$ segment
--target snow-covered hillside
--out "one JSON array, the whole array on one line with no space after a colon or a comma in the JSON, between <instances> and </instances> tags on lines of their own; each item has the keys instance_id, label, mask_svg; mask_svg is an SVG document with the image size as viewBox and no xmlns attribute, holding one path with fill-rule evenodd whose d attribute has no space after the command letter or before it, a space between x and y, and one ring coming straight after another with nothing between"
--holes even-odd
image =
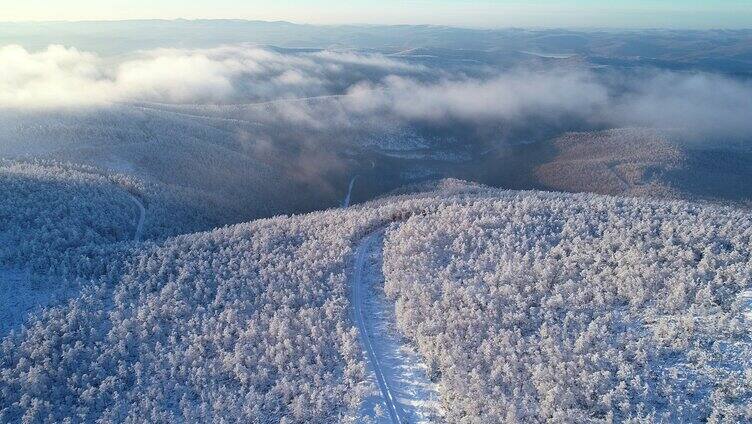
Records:
<instances>
[{"instance_id":1,"label":"snow-covered hillside","mask_svg":"<svg viewBox=\"0 0 752 424\"><path fill-rule=\"evenodd\" d=\"M387 295L396 302L398 328L419 347L433 373L445 389L450 422L568 422L645 420L650 422L752 421L752 345L748 323L742 319L747 306L742 293L752 285L752 221L748 213L718 208L703 208L683 203L660 203L604 197L539 194L511 194L477 200L470 205L458 203L392 227L387 239L384 258Z\"/></svg>"},{"instance_id":2,"label":"snow-covered hillside","mask_svg":"<svg viewBox=\"0 0 752 424\"><path fill-rule=\"evenodd\" d=\"M449 181L436 186L347 208L289 217L284 216L117 249L86 259L107 264L91 274L80 296L39 313L24 329L3 339L0 355L0 421L132 421L353 422L361 403L374 389L352 313L351 292L354 254L360 241L374 230L388 227L384 256L385 292L395 303L398 328L417 348L442 390L440 397L450 422L480 422L514 420L594 421L626 418L691 419L713 415L721 419L749 419L749 333L736 295L750 285L752 221L747 213L735 209L585 195L501 191Z\"/></svg>"},{"instance_id":3,"label":"snow-covered hillside","mask_svg":"<svg viewBox=\"0 0 752 424\"><path fill-rule=\"evenodd\" d=\"M131 196L126 190L104 176L53 163L0 162L0 188L3 194L0 206L0 266L17 266L31 269L35 272L46 272L57 266L62 256L72 249L95 246L133 239L139 216L138 209Z\"/></svg>"},{"instance_id":4,"label":"snow-covered hillside","mask_svg":"<svg viewBox=\"0 0 752 424\"><path fill-rule=\"evenodd\" d=\"M200 215L201 228L188 226L177 231L163 231L172 235L189 231L206 230L218 226L298 211L309 211L335 205L339 195L328 186L328 170L342 165L332 162L319 143L316 151L306 151L305 140L313 141L301 136L301 130L284 124L273 128L226 117L204 117L153 107L119 105L95 111L65 111L31 112L0 110L0 158L23 160L42 158L92 166L112 174L123 174L148 184L159 198L167 198L180 209L191 209L192 215ZM296 192L295 196L281 195L287 191ZM152 234L147 221L146 235ZM177 219L185 221L181 210ZM321 138L334 138L330 133Z\"/></svg>"}]
</instances>

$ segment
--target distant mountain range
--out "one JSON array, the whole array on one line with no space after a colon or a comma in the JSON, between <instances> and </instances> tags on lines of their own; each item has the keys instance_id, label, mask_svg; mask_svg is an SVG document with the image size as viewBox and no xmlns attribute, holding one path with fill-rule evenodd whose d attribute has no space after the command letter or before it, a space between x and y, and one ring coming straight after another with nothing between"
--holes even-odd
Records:
<instances>
[{"instance_id":1,"label":"distant mountain range","mask_svg":"<svg viewBox=\"0 0 752 424\"><path fill-rule=\"evenodd\" d=\"M407 49L428 49L420 54L445 55L436 49L491 52L495 55L521 53L556 57L575 55L597 64L628 67L645 65L673 69L697 69L749 76L752 71L752 30L617 30L509 29L487 30L421 25L349 25L323 26L276 22L233 20L127 20L123 21L52 22L36 23L0 23L0 45L15 43L35 50L51 44L73 45L81 49L108 54L121 54L138 49L150 49L164 47L197 48L227 44L248 43L293 48L343 48L372 49L387 53L399 53Z\"/></svg>"}]
</instances>

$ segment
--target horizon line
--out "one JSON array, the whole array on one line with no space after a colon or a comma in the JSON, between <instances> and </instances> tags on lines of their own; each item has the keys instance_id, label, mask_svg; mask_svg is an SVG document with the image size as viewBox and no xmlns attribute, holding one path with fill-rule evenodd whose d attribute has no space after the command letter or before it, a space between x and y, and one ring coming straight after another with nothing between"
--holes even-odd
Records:
<instances>
[{"instance_id":1,"label":"horizon line","mask_svg":"<svg viewBox=\"0 0 752 424\"><path fill-rule=\"evenodd\" d=\"M533 25L523 26L473 26L421 23L360 23L356 22L348 23L317 23L297 22L289 20L270 20L243 18L189 18L177 17L175 18L138 18L116 19L90 19L68 20L0 20L0 25L9 24L74 24L97 23L154 22L199 22L203 21L216 22L260 23L273 24L285 24L299 26L324 27L346 27L350 26L363 27L422 27L445 28L482 31L523 30L556 30L579 31L693 31L701 32L724 31L752 31L752 25L748 27L709 27L705 28L693 27L623 26L587 26L573 25L549 26L543 25L537 26Z\"/></svg>"}]
</instances>

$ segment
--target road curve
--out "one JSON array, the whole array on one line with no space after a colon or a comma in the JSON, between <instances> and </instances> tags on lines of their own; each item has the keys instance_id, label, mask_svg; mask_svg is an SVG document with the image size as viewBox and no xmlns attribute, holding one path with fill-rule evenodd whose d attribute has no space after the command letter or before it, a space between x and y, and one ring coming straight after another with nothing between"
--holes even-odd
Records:
<instances>
[{"instance_id":1,"label":"road curve","mask_svg":"<svg viewBox=\"0 0 752 424\"><path fill-rule=\"evenodd\" d=\"M374 232L363 239L357 247L353 272L352 291L352 295L354 306L355 321L359 332L362 343L366 351L368 359L375 374L378 386L386 405L387 412L393 424L401 424L405 422L402 408L397 401L394 391L385 377L384 372L380 364L373 345L373 337L369 332L365 322L363 310L364 296L364 272L366 259L369 252L374 241L378 236L379 232Z\"/></svg>"}]
</instances>

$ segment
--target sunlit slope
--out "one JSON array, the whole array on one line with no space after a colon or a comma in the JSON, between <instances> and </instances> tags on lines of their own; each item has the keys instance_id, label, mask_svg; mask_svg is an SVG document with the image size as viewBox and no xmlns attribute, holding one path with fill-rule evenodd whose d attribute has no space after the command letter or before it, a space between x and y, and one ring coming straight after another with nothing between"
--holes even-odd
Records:
<instances>
[{"instance_id":1,"label":"sunlit slope","mask_svg":"<svg viewBox=\"0 0 752 424\"><path fill-rule=\"evenodd\" d=\"M1 420L61 420L71 416L86 420L152 419L158 421L230 419L245 421L349 421L366 391L366 369L350 309L350 274L355 245L369 232L388 225L384 265L388 294L396 304L398 328L420 351L443 390L442 401L453 417L474 420L628 418L665 417L671 421L723 415L747 420L750 389L744 375L750 356L739 293L749 285L752 272L749 251L752 223L747 213L731 208L592 195L501 191L448 180L422 192L386 198L349 208L269 219L178 237L97 258L111 265L75 299L38 315L23 332L3 341L0 359ZM736 367L725 367L734 356Z\"/></svg>"}]
</instances>

